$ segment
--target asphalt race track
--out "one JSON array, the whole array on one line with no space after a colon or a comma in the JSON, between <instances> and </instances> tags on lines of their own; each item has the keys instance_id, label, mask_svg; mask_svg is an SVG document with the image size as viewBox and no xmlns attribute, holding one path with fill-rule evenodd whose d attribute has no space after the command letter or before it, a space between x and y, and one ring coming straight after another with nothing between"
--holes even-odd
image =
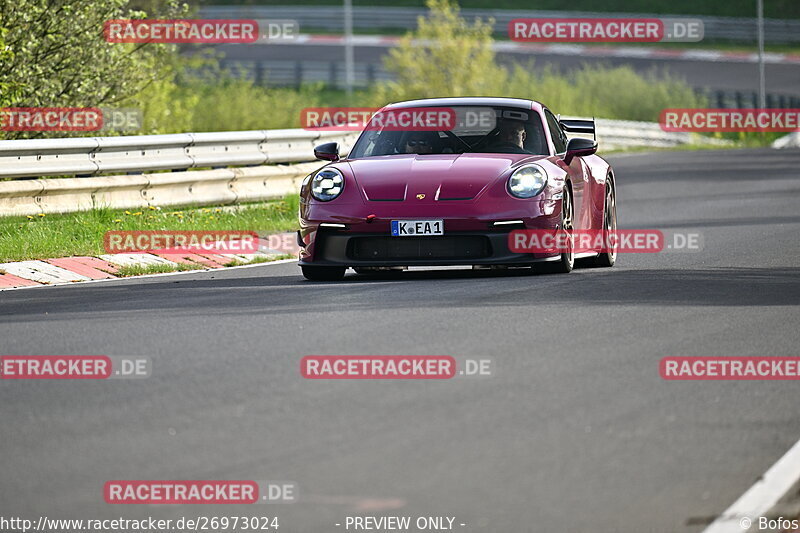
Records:
<instances>
[{"instance_id":1,"label":"asphalt race track","mask_svg":"<svg viewBox=\"0 0 800 533\"><path fill-rule=\"evenodd\" d=\"M0 292L0 353L20 355L69 354L145 355L154 358L153 376L144 380L0 382L3 452L0 456L0 505L3 515L60 518L126 518L278 514L282 532L315 533L345 531L336 525L352 514L450 515L468 532L699 532L744 492L800 438L800 388L793 382L741 381L663 381L657 367L663 356L800 356L800 211L800 151L757 149L610 155L618 176L621 227L702 232L706 248L698 253L625 254L614 269L580 269L567 276L460 271L407 272L397 280L350 275L340 284L304 282L295 263L141 279ZM116 479L215 479L292 480L300 486L300 502L291 505L221 506L107 505L103 500L103 483ZM440 381L311 381L299 376L299 358L312 354L428 354L495 358L496 377Z\"/></svg>"}]
</instances>

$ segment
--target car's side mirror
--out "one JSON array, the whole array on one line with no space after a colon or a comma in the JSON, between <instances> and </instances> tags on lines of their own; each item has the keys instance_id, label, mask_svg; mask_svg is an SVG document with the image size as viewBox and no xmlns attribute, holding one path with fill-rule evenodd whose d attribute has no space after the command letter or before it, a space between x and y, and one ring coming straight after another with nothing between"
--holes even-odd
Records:
<instances>
[{"instance_id":1,"label":"car's side mirror","mask_svg":"<svg viewBox=\"0 0 800 533\"><path fill-rule=\"evenodd\" d=\"M587 156L596 153L597 149L597 142L593 140L584 138L577 138L577 137L569 140L564 158L564 162L569 165L574 157Z\"/></svg>"},{"instance_id":2,"label":"car's side mirror","mask_svg":"<svg viewBox=\"0 0 800 533\"><path fill-rule=\"evenodd\" d=\"M319 145L314 148L314 155L317 159L330 161L334 161L334 162L339 160L339 147L338 143L334 142L330 142Z\"/></svg>"}]
</instances>

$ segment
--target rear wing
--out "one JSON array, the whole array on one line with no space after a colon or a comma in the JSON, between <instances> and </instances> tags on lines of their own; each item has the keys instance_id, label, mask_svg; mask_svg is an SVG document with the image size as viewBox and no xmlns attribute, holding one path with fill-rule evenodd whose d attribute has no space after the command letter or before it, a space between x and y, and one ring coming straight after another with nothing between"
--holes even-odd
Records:
<instances>
[{"instance_id":1,"label":"rear wing","mask_svg":"<svg viewBox=\"0 0 800 533\"><path fill-rule=\"evenodd\" d=\"M579 119L560 119L559 122L564 131L572 133L576 133L591 134L596 141L595 120Z\"/></svg>"}]
</instances>

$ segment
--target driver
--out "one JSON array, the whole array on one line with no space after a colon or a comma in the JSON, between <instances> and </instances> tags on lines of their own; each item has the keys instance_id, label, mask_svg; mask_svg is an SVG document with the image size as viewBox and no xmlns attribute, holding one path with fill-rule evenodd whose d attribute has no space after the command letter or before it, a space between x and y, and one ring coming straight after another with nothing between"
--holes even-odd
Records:
<instances>
[{"instance_id":1,"label":"driver","mask_svg":"<svg viewBox=\"0 0 800 533\"><path fill-rule=\"evenodd\" d=\"M524 143L527 136L523 122L506 120L499 123L498 128L498 134L495 140L490 147L493 151L504 153L532 154L532 152L524 149Z\"/></svg>"},{"instance_id":2,"label":"driver","mask_svg":"<svg viewBox=\"0 0 800 533\"><path fill-rule=\"evenodd\" d=\"M428 132L410 132L406 139L404 152L407 154L416 154L420 155L433 153L434 149L434 140L437 136Z\"/></svg>"}]
</instances>

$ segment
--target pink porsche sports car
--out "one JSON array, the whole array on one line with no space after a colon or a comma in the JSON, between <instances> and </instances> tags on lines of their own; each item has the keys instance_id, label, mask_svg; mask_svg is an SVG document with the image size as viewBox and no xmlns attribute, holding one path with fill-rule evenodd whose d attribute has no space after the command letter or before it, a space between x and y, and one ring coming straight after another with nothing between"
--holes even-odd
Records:
<instances>
[{"instance_id":1,"label":"pink porsche sports car","mask_svg":"<svg viewBox=\"0 0 800 533\"><path fill-rule=\"evenodd\" d=\"M577 254L571 249L539 253L520 253L509 248L509 234L516 230L616 230L615 176L608 162L596 155L597 142L585 137L568 138L567 133L594 134L593 120L561 120L539 102L519 99L482 97L419 100L388 105L375 114L345 159L340 158L337 142L316 146L315 157L330 162L303 180L300 203L300 264L304 277L313 280L340 280L349 267L360 273L385 270L399 270L412 266L465 265L475 266L532 267L537 271L570 273L577 258L599 266L612 266L616 258L614 249L599 249Z\"/></svg>"}]
</instances>

